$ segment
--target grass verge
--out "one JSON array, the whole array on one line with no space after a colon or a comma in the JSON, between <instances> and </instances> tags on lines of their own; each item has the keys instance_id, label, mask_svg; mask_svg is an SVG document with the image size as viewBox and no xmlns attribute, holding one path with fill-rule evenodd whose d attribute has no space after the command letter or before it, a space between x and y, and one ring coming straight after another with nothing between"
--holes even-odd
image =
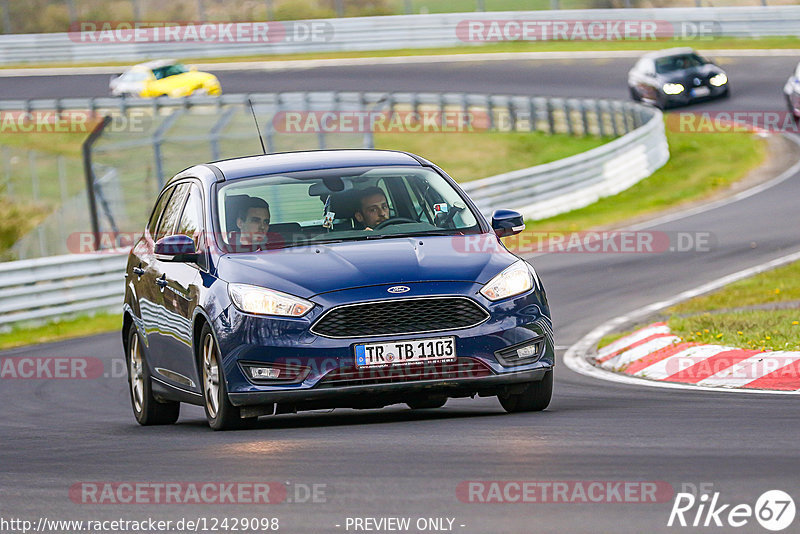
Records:
<instances>
[{"instance_id":1,"label":"grass verge","mask_svg":"<svg viewBox=\"0 0 800 534\"><path fill-rule=\"evenodd\" d=\"M800 350L800 261L792 264L736 282L714 293L698 297L672 307L666 312L671 315L667 323L675 333L688 341L704 343L716 343L757 350Z\"/></svg>"},{"instance_id":2,"label":"grass verge","mask_svg":"<svg viewBox=\"0 0 800 534\"><path fill-rule=\"evenodd\" d=\"M733 283L713 293L688 300L667 309L664 313L667 323L674 334L686 341L707 344L717 344L761 351L800 350L800 261ZM598 344L599 349L645 325L639 325L627 331L614 333L604 336Z\"/></svg>"},{"instance_id":3,"label":"grass verge","mask_svg":"<svg viewBox=\"0 0 800 534\"><path fill-rule=\"evenodd\" d=\"M459 182L463 182L525 168L546 163L584 152L602 145L612 139L591 137L583 138L572 137L564 134L550 135L539 132L493 132L465 133L435 133L412 135L405 133L375 134L375 147L407 151L421 155L438 165Z\"/></svg>"},{"instance_id":4,"label":"grass verge","mask_svg":"<svg viewBox=\"0 0 800 534\"><path fill-rule=\"evenodd\" d=\"M753 169L762 163L766 155L765 141L745 132L722 135L711 133L680 133L667 131L667 138L670 149L670 160L652 175L619 194L602 199L589 206L553 217L528 223L528 229L535 231L579 231L591 228L617 225L624 221L643 217L690 202L704 199L743 178Z\"/></svg>"},{"instance_id":5,"label":"grass verge","mask_svg":"<svg viewBox=\"0 0 800 534\"><path fill-rule=\"evenodd\" d=\"M86 315L60 321L49 322L43 325L31 327L17 327L8 332L0 333L0 350L23 346L82 337L118 330L122 324L121 314L115 313L99 313L92 316Z\"/></svg>"},{"instance_id":6,"label":"grass verge","mask_svg":"<svg viewBox=\"0 0 800 534\"><path fill-rule=\"evenodd\" d=\"M440 48L414 48L386 50L329 52L242 56L233 56L213 58L201 57L186 57L181 60L187 63L200 63L204 64L261 61L281 61L318 59L371 58L409 56L426 56L486 53L541 52L621 51L634 50L658 50L671 47L690 46L705 51L736 49L791 49L800 48L800 37L743 38L671 39L611 41L514 41ZM0 66L0 69L36 67L44 68L55 67L64 67L64 63L26 63ZM70 64L71 67L84 66L130 66L134 61L104 62L85 62Z\"/></svg>"}]
</instances>

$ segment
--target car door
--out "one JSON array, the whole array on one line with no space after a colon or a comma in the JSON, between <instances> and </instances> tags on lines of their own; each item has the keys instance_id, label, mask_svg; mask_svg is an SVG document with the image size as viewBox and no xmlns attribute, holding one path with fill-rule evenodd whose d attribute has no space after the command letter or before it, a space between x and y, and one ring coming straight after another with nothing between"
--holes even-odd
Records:
<instances>
[{"instance_id":1,"label":"car door","mask_svg":"<svg viewBox=\"0 0 800 534\"><path fill-rule=\"evenodd\" d=\"M137 312L143 328L143 343L149 361L153 360L150 349L151 335L155 333L159 325L157 312L162 299L160 291L155 282L160 274L155 270L153 248L159 226L166 206L175 190L175 187L169 187L162 192L156 203L143 236L137 243L133 250L133 255L128 266L129 282L132 288L137 307Z\"/></svg>"},{"instance_id":2,"label":"car door","mask_svg":"<svg viewBox=\"0 0 800 534\"><path fill-rule=\"evenodd\" d=\"M650 61L646 61L642 66L640 81L639 85L640 93L645 98L655 101L658 99L658 78L656 74L654 62Z\"/></svg>"},{"instance_id":3,"label":"car door","mask_svg":"<svg viewBox=\"0 0 800 534\"><path fill-rule=\"evenodd\" d=\"M165 306L166 274L164 270L165 262L161 261L153 253L149 270L151 276L144 285L152 291L146 307L142 306L142 314L148 316L148 321L151 325L148 336L149 362L153 370L165 368L165 361L169 361L170 337L175 335L177 320ZM154 239L156 243L161 239L174 234L179 220L189 187L189 183L185 182L175 186L174 191L166 205L160 219Z\"/></svg>"},{"instance_id":4,"label":"car door","mask_svg":"<svg viewBox=\"0 0 800 534\"><path fill-rule=\"evenodd\" d=\"M163 304L165 313L169 318L169 334L163 337L163 356L161 360L162 367L156 371L174 384L186 389L197 390L200 382L192 348L192 320L194 309L198 305L200 289L202 285L201 273L207 269L204 221L204 203L201 187L196 183L191 183L188 188L188 194L176 229L173 234L190 236L195 243L195 247L201 254L197 263L163 261L157 260L166 284L163 292Z\"/></svg>"}]
</instances>

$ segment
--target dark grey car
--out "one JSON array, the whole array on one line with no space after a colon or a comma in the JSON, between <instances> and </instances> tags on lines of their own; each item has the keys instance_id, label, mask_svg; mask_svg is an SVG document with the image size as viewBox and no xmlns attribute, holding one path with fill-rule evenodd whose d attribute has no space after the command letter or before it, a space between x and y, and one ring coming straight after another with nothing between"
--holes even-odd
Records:
<instances>
[{"instance_id":1,"label":"dark grey car","mask_svg":"<svg viewBox=\"0 0 800 534\"><path fill-rule=\"evenodd\" d=\"M628 84L631 96L634 100L650 103L662 109L675 105L686 105L695 101L729 96L730 92L727 75L720 67L699 55L692 48L676 48L645 54L628 73Z\"/></svg>"}]
</instances>

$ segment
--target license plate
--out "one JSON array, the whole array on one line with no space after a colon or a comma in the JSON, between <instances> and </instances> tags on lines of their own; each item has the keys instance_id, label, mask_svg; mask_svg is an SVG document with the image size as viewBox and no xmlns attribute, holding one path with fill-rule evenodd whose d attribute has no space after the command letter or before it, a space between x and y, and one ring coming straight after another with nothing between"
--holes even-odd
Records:
<instances>
[{"instance_id":1,"label":"license plate","mask_svg":"<svg viewBox=\"0 0 800 534\"><path fill-rule=\"evenodd\" d=\"M447 362L456 360L455 343L455 338L451 337L444 338L434 338L411 340L406 340L388 343L355 344L355 361L356 367L374 367L379 366L402 365L424 362Z\"/></svg>"},{"instance_id":2,"label":"license plate","mask_svg":"<svg viewBox=\"0 0 800 534\"><path fill-rule=\"evenodd\" d=\"M710 89L707 87L698 87L693 89L692 90L691 92L693 97L701 97L708 96L710 93Z\"/></svg>"}]
</instances>

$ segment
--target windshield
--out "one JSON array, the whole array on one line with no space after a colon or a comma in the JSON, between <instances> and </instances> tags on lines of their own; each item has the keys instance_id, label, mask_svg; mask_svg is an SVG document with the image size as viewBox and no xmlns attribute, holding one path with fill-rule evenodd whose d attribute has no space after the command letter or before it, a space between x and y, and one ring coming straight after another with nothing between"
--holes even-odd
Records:
<instances>
[{"instance_id":1,"label":"windshield","mask_svg":"<svg viewBox=\"0 0 800 534\"><path fill-rule=\"evenodd\" d=\"M445 234L454 235L481 232L478 220L465 201L442 176L430 169L415 167L378 167L299 172L250 178L226 184L218 190L216 214L221 244L230 252L247 252L317 243Z\"/></svg>"},{"instance_id":2,"label":"windshield","mask_svg":"<svg viewBox=\"0 0 800 534\"><path fill-rule=\"evenodd\" d=\"M167 77L184 73L188 72L188 69L184 65L180 64L174 64L166 66L153 69L153 73L156 79L162 79Z\"/></svg>"},{"instance_id":3,"label":"windshield","mask_svg":"<svg viewBox=\"0 0 800 534\"><path fill-rule=\"evenodd\" d=\"M675 71L683 70L701 66L707 63L703 58L695 54L684 54L656 59L655 62L656 72L660 74Z\"/></svg>"}]
</instances>

